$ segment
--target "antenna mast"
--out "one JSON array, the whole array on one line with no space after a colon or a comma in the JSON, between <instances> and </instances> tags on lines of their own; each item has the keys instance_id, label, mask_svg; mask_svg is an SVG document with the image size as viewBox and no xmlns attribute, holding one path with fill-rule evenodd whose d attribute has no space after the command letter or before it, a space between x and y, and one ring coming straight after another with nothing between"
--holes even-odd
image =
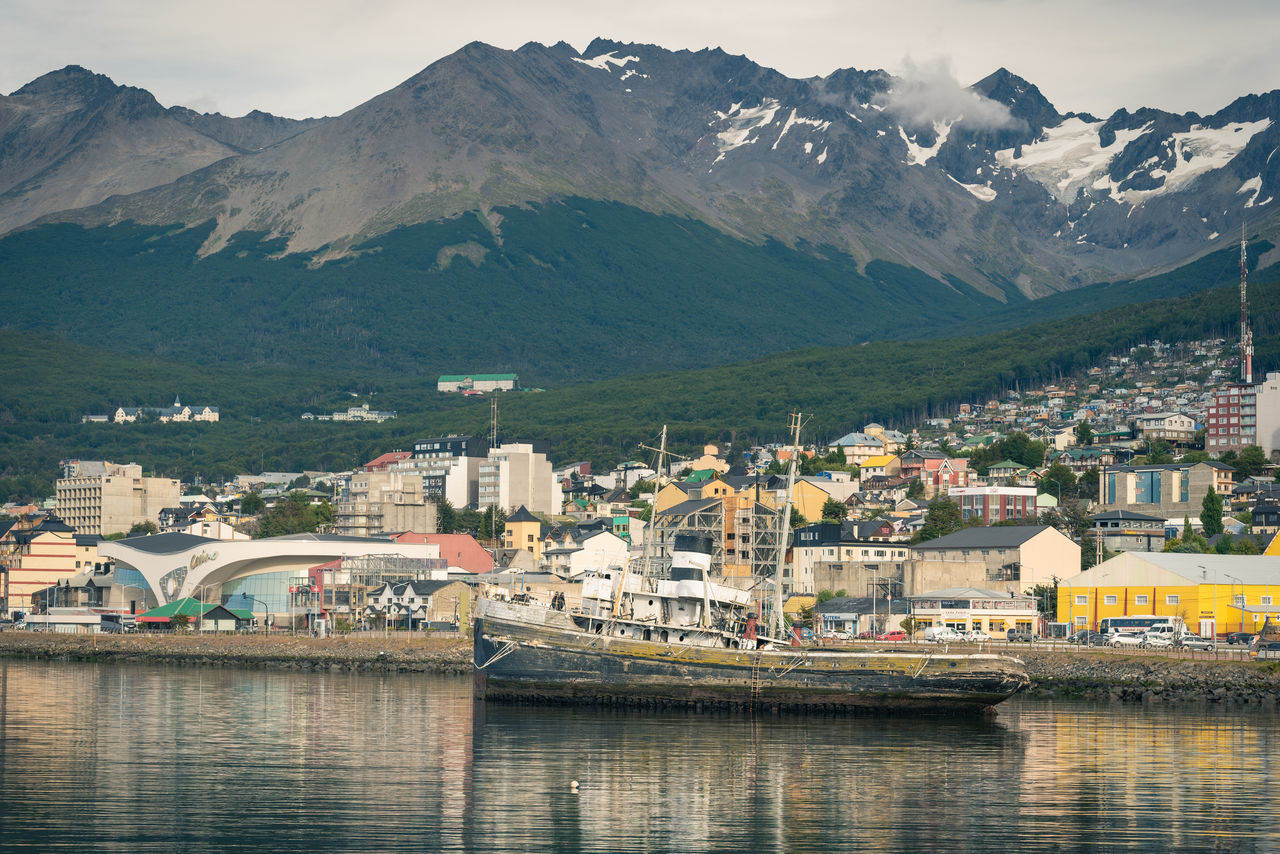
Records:
<instances>
[{"instance_id":1,"label":"antenna mast","mask_svg":"<svg viewBox=\"0 0 1280 854\"><path fill-rule=\"evenodd\" d=\"M497 392L495 391L491 400L491 448L497 449L498 445L498 403Z\"/></svg>"},{"instance_id":2,"label":"antenna mast","mask_svg":"<svg viewBox=\"0 0 1280 854\"><path fill-rule=\"evenodd\" d=\"M783 618L783 606L782 583L785 556L790 533L790 519L800 446L799 437L802 424L802 415L797 412L792 415L791 425L792 441L791 454L784 505L779 518L774 598L773 611L773 621L776 628L776 637L783 637L785 630L785 622Z\"/></svg>"},{"instance_id":3,"label":"antenna mast","mask_svg":"<svg viewBox=\"0 0 1280 854\"><path fill-rule=\"evenodd\" d=\"M1247 254L1245 234L1245 227L1242 223L1242 233L1240 245L1240 292L1241 314L1241 341L1240 339L1242 382L1246 384L1252 384L1253 380L1252 364L1253 348L1251 331L1248 324L1247 307Z\"/></svg>"}]
</instances>

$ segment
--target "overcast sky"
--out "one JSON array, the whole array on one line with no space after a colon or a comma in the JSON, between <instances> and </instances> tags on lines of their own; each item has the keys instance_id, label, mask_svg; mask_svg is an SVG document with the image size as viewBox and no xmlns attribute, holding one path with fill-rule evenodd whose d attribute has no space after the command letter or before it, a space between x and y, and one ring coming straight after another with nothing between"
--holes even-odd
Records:
<instances>
[{"instance_id":1,"label":"overcast sky","mask_svg":"<svg viewBox=\"0 0 1280 854\"><path fill-rule=\"evenodd\" d=\"M1216 112L1240 95L1280 89L1280 4L1273 0L879 0L648 0L623 4L593 0L496 0L468 3L455 0L217 0L200 4L173 0L0 0L0 92L7 94L46 72L74 63L151 92L162 103L239 117L253 108L293 118L339 114L387 90L474 39L512 50L531 40L550 45L563 39L581 50L596 36L675 49L723 48L794 77L825 76L837 68L884 69L900 76L911 69L947 69L964 86L1003 66L1034 83L1060 111L1085 111L1104 117L1119 108L1153 107L1173 111Z\"/></svg>"}]
</instances>

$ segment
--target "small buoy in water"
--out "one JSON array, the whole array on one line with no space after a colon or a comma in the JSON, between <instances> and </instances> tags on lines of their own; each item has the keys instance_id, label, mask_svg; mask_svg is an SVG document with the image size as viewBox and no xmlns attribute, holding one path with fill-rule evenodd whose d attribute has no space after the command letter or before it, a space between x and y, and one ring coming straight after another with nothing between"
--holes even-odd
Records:
<instances>
[{"instance_id":1,"label":"small buoy in water","mask_svg":"<svg viewBox=\"0 0 1280 854\"><path fill-rule=\"evenodd\" d=\"M579 783L577 780L573 780L570 784L571 791L577 792L579 788Z\"/></svg>"}]
</instances>

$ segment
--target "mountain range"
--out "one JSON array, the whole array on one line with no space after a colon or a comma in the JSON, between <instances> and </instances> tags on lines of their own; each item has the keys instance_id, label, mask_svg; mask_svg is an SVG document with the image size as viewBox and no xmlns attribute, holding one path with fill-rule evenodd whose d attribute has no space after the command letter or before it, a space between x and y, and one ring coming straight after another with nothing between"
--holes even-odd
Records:
<instances>
[{"instance_id":1,"label":"mountain range","mask_svg":"<svg viewBox=\"0 0 1280 854\"><path fill-rule=\"evenodd\" d=\"M295 121L256 112L237 119L162 106L150 95L73 65L43 76L0 100L0 278L10 284L5 325L82 340L105 315L123 320L113 345L123 351L174 354L195 336L210 344L189 358L224 362L331 358L395 370L516 369L555 379L722 362L756 352L975 328L991 311L1079 288L1166 273L1249 235L1274 232L1280 172L1280 92L1243 96L1210 117L1145 109L1104 117L1059 111L1034 85L1002 68L967 88L930 85L877 71L839 70L823 78L795 79L720 50L682 51L598 39L581 52L564 43L508 51L474 42L340 116ZM396 342L372 331L396 313ZM74 309L49 317L49 303Z\"/></svg>"}]
</instances>

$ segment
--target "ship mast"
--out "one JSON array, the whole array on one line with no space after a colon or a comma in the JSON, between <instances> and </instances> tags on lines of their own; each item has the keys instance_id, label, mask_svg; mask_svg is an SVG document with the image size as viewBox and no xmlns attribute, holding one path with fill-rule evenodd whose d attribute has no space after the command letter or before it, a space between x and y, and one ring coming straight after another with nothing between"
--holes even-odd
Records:
<instances>
[{"instance_id":1,"label":"ship mast","mask_svg":"<svg viewBox=\"0 0 1280 854\"><path fill-rule=\"evenodd\" d=\"M1247 385L1253 383L1252 365L1253 351L1252 337L1248 322L1247 309L1247 254L1245 234L1245 225L1242 224L1240 247L1240 297L1241 319L1241 336L1240 341L1242 382Z\"/></svg>"},{"instance_id":2,"label":"ship mast","mask_svg":"<svg viewBox=\"0 0 1280 854\"><path fill-rule=\"evenodd\" d=\"M792 414L790 428L792 436L791 456L788 474L784 505L778 523L777 555L775 567L774 614L773 619L776 632L775 637L782 638L785 632L783 612L782 580L788 536L790 529L790 520L797 466L797 458L800 453L799 436L802 420L801 414L797 412Z\"/></svg>"},{"instance_id":3,"label":"ship mast","mask_svg":"<svg viewBox=\"0 0 1280 854\"><path fill-rule=\"evenodd\" d=\"M664 424L662 429L655 474L653 498L650 505L651 511L649 523L645 528L642 546L640 579L642 584L649 574L649 549L653 534L655 516L656 498L663 485L663 479L662 474L665 463L667 436L667 426ZM621 574L612 611L612 617L616 619L619 613L623 589L628 572L624 569Z\"/></svg>"}]
</instances>

